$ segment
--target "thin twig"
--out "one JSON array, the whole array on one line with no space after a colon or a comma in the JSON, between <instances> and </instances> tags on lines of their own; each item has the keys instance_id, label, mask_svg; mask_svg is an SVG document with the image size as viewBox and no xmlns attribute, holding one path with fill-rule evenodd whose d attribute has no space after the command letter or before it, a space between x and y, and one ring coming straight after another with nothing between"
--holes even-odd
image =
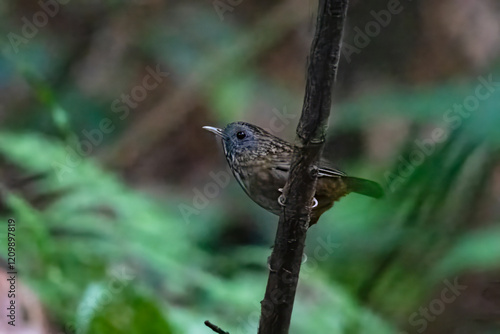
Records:
<instances>
[{"instance_id":1,"label":"thin twig","mask_svg":"<svg viewBox=\"0 0 500 334\"><path fill-rule=\"evenodd\" d=\"M315 192L317 172L316 166L322 152L331 105L331 92L336 76L340 53L342 33L348 4L348 0L320 0L316 32L311 49L304 103L301 117L297 130L297 148L294 155L288 180L283 192L285 199L285 204L280 217L275 243L270 262L270 272L264 299L261 303L261 316L258 334L284 334L288 333L307 231L310 224L310 206Z\"/></svg>"},{"instance_id":2,"label":"thin twig","mask_svg":"<svg viewBox=\"0 0 500 334\"><path fill-rule=\"evenodd\" d=\"M204 324L215 332L221 334L228 334L230 333L223 330L219 327L213 324L209 321L208 320L204 322Z\"/></svg>"}]
</instances>

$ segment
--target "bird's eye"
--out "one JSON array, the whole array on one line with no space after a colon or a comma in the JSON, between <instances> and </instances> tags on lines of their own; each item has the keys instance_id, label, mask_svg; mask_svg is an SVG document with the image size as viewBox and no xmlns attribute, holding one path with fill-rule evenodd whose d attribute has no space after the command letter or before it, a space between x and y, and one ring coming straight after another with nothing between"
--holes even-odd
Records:
<instances>
[{"instance_id":1,"label":"bird's eye","mask_svg":"<svg viewBox=\"0 0 500 334\"><path fill-rule=\"evenodd\" d=\"M237 133L236 136L237 138L241 140L245 138L246 136L245 132L241 131Z\"/></svg>"}]
</instances>

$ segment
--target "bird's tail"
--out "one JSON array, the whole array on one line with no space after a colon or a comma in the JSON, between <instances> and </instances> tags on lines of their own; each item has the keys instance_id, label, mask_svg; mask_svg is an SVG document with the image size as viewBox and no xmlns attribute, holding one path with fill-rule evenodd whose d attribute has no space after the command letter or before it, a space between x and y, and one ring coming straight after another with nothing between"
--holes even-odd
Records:
<instances>
[{"instance_id":1,"label":"bird's tail","mask_svg":"<svg viewBox=\"0 0 500 334\"><path fill-rule=\"evenodd\" d=\"M346 184L349 191L375 198L380 198L384 196L384 192L381 186L377 183L373 181L368 180L354 177L343 177L343 179Z\"/></svg>"}]
</instances>

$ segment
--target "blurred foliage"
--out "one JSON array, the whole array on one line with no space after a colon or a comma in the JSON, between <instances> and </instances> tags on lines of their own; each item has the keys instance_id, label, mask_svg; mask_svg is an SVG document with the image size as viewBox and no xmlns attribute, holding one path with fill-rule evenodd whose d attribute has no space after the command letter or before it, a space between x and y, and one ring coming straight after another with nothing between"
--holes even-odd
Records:
<instances>
[{"instance_id":1,"label":"blurred foliage","mask_svg":"<svg viewBox=\"0 0 500 334\"><path fill-rule=\"evenodd\" d=\"M0 220L16 219L18 283L31 289L40 301L48 327L35 333L210 333L202 322L207 319L233 334L256 332L268 271L266 263L278 219L252 203L232 180L211 194L207 187L216 183L214 175L228 179L223 155L215 140L200 128L204 125L220 126L234 120L246 120L270 129L283 138L292 139L301 108L308 50L314 25L314 3L246 1L220 16L210 2L151 1L70 2L15 53L5 37L0 60ZM431 1L413 2L351 60L342 58L325 155L350 174L380 181L388 195L381 202L353 194L341 200L310 231L292 320L291 333L499 333L500 193L500 106L498 41L493 38L500 12L490 1L445 0L434 8ZM0 4L0 28L7 37L9 32L22 33L22 16L30 17L41 7L25 0ZM345 41L354 44L356 29L372 19L371 11L386 8L387 1L352 1ZM123 94L131 95L157 67L169 74L134 107L124 103ZM467 287L431 321L420 312L442 299L442 290L458 281ZM453 111L454 105L466 103L490 75L493 79L491 94L464 116ZM19 300L28 315L36 314L35 304ZM6 250L5 228L1 231L0 248ZM36 317L23 319L26 331ZM102 131L104 119L113 130ZM463 11L475 8L465 21Z\"/></svg>"}]
</instances>

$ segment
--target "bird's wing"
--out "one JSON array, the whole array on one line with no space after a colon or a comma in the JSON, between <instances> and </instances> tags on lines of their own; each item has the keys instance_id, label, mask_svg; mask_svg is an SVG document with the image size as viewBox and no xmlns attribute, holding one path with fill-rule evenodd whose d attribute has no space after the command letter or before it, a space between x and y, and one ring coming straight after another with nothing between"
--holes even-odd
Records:
<instances>
[{"instance_id":1,"label":"bird's wing","mask_svg":"<svg viewBox=\"0 0 500 334\"><path fill-rule=\"evenodd\" d=\"M322 160L319 165L321 165L318 170L318 177L342 177L347 176L347 174L335 168L327 166L325 166L326 162ZM273 169L284 172L289 172L290 166L290 160L285 159L280 161L274 160L273 163Z\"/></svg>"},{"instance_id":2,"label":"bird's wing","mask_svg":"<svg viewBox=\"0 0 500 334\"><path fill-rule=\"evenodd\" d=\"M279 159L280 160L274 159L272 165L272 169L276 170L277 171L288 173L290 168L290 160L284 159L283 160Z\"/></svg>"},{"instance_id":3,"label":"bird's wing","mask_svg":"<svg viewBox=\"0 0 500 334\"><path fill-rule=\"evenodd\" d=\"M318 177L342 177L347 176L347 174L336 168L332 166L332 165L329 161L325 159L321 159L319 164Z\"/></svg>"},{"instance_id":4,"label":"bird's wing","mask_svg":"<svg viewBox=\"0 0 500 334\"><path fill-rule=\"evenodd\" d=\"M343 177L348 175L339 170L331 168L320 167L318 170L318 177Z\"/></svg>"}]
</instances>

